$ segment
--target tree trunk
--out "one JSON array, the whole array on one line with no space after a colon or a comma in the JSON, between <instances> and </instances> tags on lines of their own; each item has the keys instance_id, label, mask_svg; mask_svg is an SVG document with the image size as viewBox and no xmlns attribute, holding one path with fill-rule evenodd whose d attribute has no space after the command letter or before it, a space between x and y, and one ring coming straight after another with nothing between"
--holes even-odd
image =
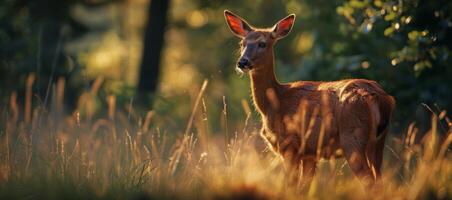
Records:
<instances>
[{"instance_id":1,"label":"tree trunk","mask_svg":"<svg viewBox=\"0 0 452 200\"><path fill-rule=\"evenodd\" d=\"M160 71L161 53L163 45L164 39L165 27L167 23L167 15L169 8L169 0L151 0L149 8L148 19L145 32L144 39L144 45L140 70L138 88L138 98L139 102L148 105L152 105L151 97L155 92L157 87Z\"/></svg>"}]
</instances>

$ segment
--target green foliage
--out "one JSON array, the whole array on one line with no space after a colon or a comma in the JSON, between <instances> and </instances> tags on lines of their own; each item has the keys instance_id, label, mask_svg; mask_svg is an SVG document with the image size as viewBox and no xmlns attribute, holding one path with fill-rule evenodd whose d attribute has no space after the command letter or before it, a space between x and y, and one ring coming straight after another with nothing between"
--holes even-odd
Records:
<instances>
[{"instance_id":1,"label":"green foliage","mask_svg":"<svg viewBox=\"0 0 452 200\"><path fill-rule=\"evenodd\" d=\"M368 37L367 48L379 48L387 52L383 54L367 54L368 59L383 61L378 69L384 72L374 77L377 81L385 77L392 76L391 85L387 85L392 94L396 96L398 106L404 115L421 103L436 104L443 108L451 110L452 86L451 80L452 72L450 67L452 47L452 2L440 0L436 1L407 0L397 1L393 0L361 1L352 0L344 3L337 8L337 13L346 18L353 31ZM376 47L371 40L378 42Z\"/></svg>"},{"instance_id":2,"label":"green foliage","mask_svg":"<svg viewBox=\"0 0 452 200\"><path fill-rule=\"evenodd\" d=\"M449 55L451 51L452 44L450 38L452 31L452 4L448 1L410 1L406 0L402 1L393 1L393 0L369 2L365 1L358 3L354 0L346 3L342 6L338 8L338 13L348 18L350 23L357 26L365 31L373 31L379 33L384 29L383 34L389 40L396 43L397 47L390 56L392 65L396 65L405 62L412 64L418 76L425 68L430 68L434 65L440 65L450 61ZM376 29L372 30L375 25Z\"/></svg>"},{"instance_id":3,"label":"green foliage","mask_svg":"<svg viewBox=\"0 0 452 200\"><path fill-rule=\"evenodd\" d=\"M85 31L84 27L74 21L70 16L69 10L76 1L41 0L33 1L27 1L12 0L0 2L0 85L0 94L3 98L8 97L12 91L16 91L23 95L26 77L30 74L34 73L36 77L33 93L36 94L43 103L51 96L48 91L52 90L52 84L58 80L58 77L65 77L68 88L73 92L68 94L68 99L75 99L82 83L78 77L80 70L75 56L65 51L64 44ZM23 96L19 96L21 102Z\"/></svg>"}]
</instances>

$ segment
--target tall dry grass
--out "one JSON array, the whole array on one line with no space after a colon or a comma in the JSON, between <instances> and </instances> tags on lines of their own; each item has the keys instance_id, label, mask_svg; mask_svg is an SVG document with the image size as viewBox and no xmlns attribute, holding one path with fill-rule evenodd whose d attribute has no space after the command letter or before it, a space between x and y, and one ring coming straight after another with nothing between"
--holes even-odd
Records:
<instances>
[{"instance_id":1,"label":"tall dry grass","mask_svg":"<svg viewBox=\"0 0 452 200\"><path fill-rule=\"evenodd\" d=\"M138 116L131 104L122 113L116 104L116 98L112 95L107 97L106 115L96 116L95 112L99 99L97 93L102 84L103 78L96 79L90 90L81 95L76 111L71 114L65 114L63 108L64 80L59 80L53 88L50 105L43 105L38 102L34 102L31 94L34 76L30 75L27 81L27 89L25 94L11 93L8 105L1 105L0 146L0 199L141 199L145 198L164 199L298 199L302 198L319 199L452 199L452 159L449 147L452 140L452 125L444 112L432 115L432 128L425 134L420 132L413 123L407 129L406 133L391 137L387 141L381 187L370 191L363 188L351 172L343 159L319 161L317 173L308 192L302 193L295 187L288 185L280 158L266 149L254 128L248 126L251 110L245 100L242 104L246 114L245 129L226 129L223 135L208 133L204 127L209 119L203 97L208 82L202 85L192 104L192 112L186 123L185 129L174 133L168 133L162 128L152 127L152 120L157 117L151 110L144 116ZM24 108L17 102L21 94L25 96ZM439 120L447 122L447 127L438 126ZM227 105L222 113L227 121ZM135 115L136 121L130 118Z\"/></svg>"}]
</instances>

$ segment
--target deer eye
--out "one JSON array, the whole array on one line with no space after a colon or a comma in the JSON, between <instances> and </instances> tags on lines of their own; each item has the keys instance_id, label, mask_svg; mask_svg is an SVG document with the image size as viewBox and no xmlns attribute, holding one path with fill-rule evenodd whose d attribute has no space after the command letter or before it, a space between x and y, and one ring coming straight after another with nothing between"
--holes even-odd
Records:
<instances>
[{"instance_id":1,"label":"deer eye","mask_svg":"<svg viewBox=\"0 0 452 200\"><path fill-rule=\"evenodd\" d=\"M259 48L265 48L266 47L266 43L262 42L259 42L258 45Z\"/></svg>"}]
</instances>

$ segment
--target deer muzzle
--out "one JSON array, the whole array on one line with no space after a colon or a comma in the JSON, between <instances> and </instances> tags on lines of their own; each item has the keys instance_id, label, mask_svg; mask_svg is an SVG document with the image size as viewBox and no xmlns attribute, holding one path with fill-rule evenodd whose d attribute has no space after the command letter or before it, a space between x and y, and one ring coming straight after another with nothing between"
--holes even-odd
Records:
<instances>
[{"instance_id":1,"label":"deer muzzle","mask_svg":"<svg viewBox=\"0 0 452 200\"><path fill-rule=\"evenodd\" d=\"M250 59L244 58L240 58L238 62L237 63L237 68L241 71L243 72L248 71L252 69L252 65L250 61L248 60Z\"/></svg>"}]
</instances>

